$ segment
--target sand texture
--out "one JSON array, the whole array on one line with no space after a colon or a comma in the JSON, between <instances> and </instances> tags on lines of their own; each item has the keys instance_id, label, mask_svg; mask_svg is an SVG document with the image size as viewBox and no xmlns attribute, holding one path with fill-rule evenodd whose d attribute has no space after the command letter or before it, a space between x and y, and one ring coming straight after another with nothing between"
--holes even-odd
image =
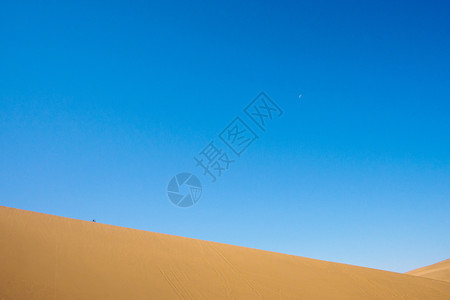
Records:
<instances>
[{"instance_id":1,"label":"sand texture","mask_svg":"<svg viewBox=\"0 0 450 300\"><path fill-rule=\"evenodd\" d=\"M431 265L420 268L407 272L405 273L407 274L429 278L439 280L450 282L450 259L448 259Z\"/></svg>"},{"instance_id":2,"label":"sand texture","mask_svg":"<svg viewBox=\"0 0 450 300\"><path fill-rule=\"evenodd\" d=\"M330 262L224 244L126 228L72 219L0 206L0 299L347 299L450 299L450 283L426 278Z\"/></svg>"}]
</instances>

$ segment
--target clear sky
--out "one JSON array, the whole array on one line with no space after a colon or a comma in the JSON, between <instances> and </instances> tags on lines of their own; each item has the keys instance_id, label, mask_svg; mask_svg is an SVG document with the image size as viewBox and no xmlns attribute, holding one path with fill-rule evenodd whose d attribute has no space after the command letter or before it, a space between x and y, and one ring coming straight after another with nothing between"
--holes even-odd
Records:
<instances>
[{"instance_id":1,"label":"clear sky","mask_svg":"<svg viewBox=\"0 0 450 300\"><path fill-rule=\"evenodd\" d=\"M450 257L450 22L448 1L174 1L4 1L0 1L0 205L122 226L227 243L314 258L402 272L439 261ZM194 158L238 115L259 137L213 184L195 164ZM179 172L192 172L202 181L202 198L191 208L178 208L169 201L166 191L169 180ZM263 90L283 109L283 115L271 121L264 133L247 119L243 110Z\"/></svg>"}]
</instances>

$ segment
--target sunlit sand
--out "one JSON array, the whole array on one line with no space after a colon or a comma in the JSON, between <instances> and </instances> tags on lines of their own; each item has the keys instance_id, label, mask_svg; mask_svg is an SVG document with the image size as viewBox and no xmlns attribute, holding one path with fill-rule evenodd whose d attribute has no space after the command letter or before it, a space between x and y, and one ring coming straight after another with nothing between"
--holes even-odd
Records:
<instances>
[{"instance_id":1,"label":"sunlit sand","mask_svg":"<svg viewBox=\"0 0 450 300\"><path fill-rule=\"evenodd\" d=\"M0 207L0 299L299 299L450 299L450 283L426 278L336 263L217 243L84 221L4 207Z\"/></svg>"}]
</instances>

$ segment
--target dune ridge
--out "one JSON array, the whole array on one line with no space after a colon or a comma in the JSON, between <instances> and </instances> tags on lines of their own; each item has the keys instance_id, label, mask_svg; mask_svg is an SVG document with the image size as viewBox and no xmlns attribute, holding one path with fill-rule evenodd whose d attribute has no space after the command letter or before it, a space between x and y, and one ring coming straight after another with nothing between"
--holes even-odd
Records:
<instances>
[{"instance_id":1,"label":"dune ridge","mask_svg":"<svg viewBox=\"0 0 450 300\"><path fill-rule=\"evenodd\" d=\"M299 299L450 299L450 283L414 276L330 262L218 243L72 219L0 206L0 299Z\"/></svg>"},{"instance_id":2,"label":"dune ridge","mask_svg":"<svg viewBox=\"0 0 450 300\"><path fill-rule=\"evenodd\" d=\"M420 276L437 280L440 280L450 282L450 259L446 259L446 260L427 266L423 267L410 271L406 272L405 274L415 275L416 276Z\"/></svg>"}]
</instances>

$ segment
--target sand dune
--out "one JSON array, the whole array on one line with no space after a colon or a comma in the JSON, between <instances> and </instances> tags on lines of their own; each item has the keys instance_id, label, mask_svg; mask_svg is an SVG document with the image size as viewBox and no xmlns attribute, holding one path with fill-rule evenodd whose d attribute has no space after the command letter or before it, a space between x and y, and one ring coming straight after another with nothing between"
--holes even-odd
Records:
<instances>
[{"instance_id":1,"label":"sand dune","mask_svg":"<svg viewBox=\"0 0 450 300\"><path fill-rule=\"evenodd\" d=\"M205 241L88 222L4 207L0 207L0 299L198 299L400 299L450 299L450 283L419 277L354 266Z\"/></svg>"},{"instance_id":2,"label":"sand dune","mask_svg":"<svg viewBox=\"0 0 450 300\"><path fill-rule=\"evenodd\" d=\"M405 273L407 274L425 277L433 279L445 281L450 282L450 259L448 259L431 265L420 268L407 272Z\"/></svg>"}]
</instances>

